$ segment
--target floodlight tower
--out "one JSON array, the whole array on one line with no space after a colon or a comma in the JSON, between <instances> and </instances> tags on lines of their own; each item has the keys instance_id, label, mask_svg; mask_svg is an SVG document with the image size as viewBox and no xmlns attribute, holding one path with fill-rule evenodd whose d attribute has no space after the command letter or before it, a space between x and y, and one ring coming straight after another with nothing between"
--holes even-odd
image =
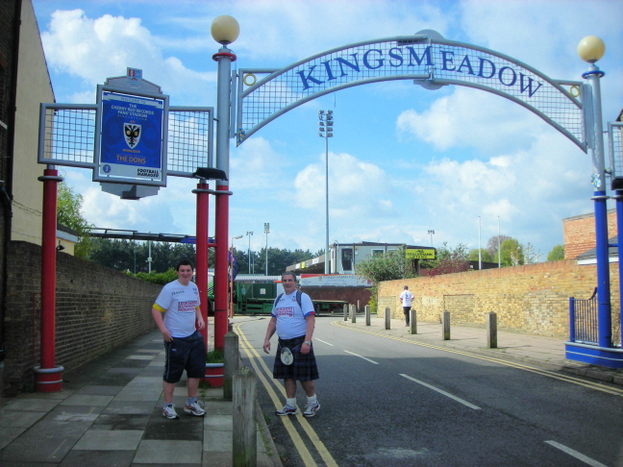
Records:
<instances>
[{"instance_id":1,"label":"floodlight tower","mask_svg":"<svg viewBox=\"0 0 623 467\"><path fill-rule=\"evenodd\" d=\"M328 138L333 137L333 111L331 110L326 111L320 110L318 114L319 120L319 136L325 139L325 202L326 225L325 240L325 257L324 274L330 274L329 236L329 174L328 151Z\"/></svg>"}]
</instances>

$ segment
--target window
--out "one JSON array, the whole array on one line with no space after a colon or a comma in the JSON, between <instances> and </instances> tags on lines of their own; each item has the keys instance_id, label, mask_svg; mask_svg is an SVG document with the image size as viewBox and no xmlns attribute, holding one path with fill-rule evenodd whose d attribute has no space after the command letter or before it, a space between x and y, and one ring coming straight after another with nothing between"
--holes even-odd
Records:
<instances>
[{"instance_id":1,"label":"window","mask_svg":"<svg viewBox=\"0 0 623 467\"><path fill-rule=\"evenodd\" d=\"M351 271L352 269L353 253L353 249L351 248L343 248L341 252L341 256L342 270L345 271Z\"/></svg>"},{"instance_id":2,"label":"window","mask_svg":"<svg viewBox=\"0 0 623 467\"><path fill-rule=\"evenodd\" d=\"M373 249L372 252L372 257L378 257L383 256L384 252L384 250L380 249L382 250L377 249Z\"/></svg>"}]
</instances>

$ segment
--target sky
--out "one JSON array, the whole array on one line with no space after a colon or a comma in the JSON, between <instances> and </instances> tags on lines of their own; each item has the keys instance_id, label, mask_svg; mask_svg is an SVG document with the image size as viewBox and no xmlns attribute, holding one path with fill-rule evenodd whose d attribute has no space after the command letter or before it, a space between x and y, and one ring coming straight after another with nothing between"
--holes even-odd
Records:
<instances>
[{"instance_id":1,"label":"sky","mask_svg":"<svg viewBox=\"0 0 623 467\"><path fill-rule=\"evenodd\" d=\"M499 233L517 239L543 261L554 246L563 243L562 219L593 211L592 162L576 145L533 113L501 96L463 86L448 86L432 91L407 81L389 81L341 90L301 105L266 125L238 147L231 140L229 186L231 191L229 236L239 249L271 247L317 251L325 246L325 142L318 134L318 110L334 110L334 137L329 139L329 242L347 243L367 241L470 248L486 247L487 240ZM447 39L490 49L525 63L553 79L579 81L589 66L576 55L577 44L586 35L597 35L606 43L606 54L597 64L606 74L601 81L603 122L614 121L623 107L623 0L450 0L446 1L404 0L177 0L173 9L169 0L33 0L54 92L57 103L95 104L96 86L109 77L124 75L127 67L141 68L145 79L160 85L172 105L216 106L216 63L211 57L220 47L209 34L212 21L219 15L232 15L240 23L240 37L228 47L237 55L233 68L282 68L318 53L356 42L412 34L432 28ZM89 170L58 167L71 189L83 196L82 215L96 227L195 235L195 179L171 177L157 195L130 201L102 192ZM270 234L264 235L264 223L270 223ZM210 236L214 231L212 206Z\"/></svg>"}]
</instances>

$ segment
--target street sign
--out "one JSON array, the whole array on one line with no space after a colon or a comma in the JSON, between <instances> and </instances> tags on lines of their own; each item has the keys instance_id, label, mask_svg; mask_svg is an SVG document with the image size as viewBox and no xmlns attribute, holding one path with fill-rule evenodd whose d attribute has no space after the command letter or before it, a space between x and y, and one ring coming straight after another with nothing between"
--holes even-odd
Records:
<instances>
[{"instance_id":1,"label":"street sign","mask_svg":"<svg viewBox=\"0 0 623 467\"><path fill-rule=\"evenodd\" d=\"M99 142L96 146L96 168L93 174L93 181L127 183L145 185L166 186L166 148L165 143L168 103L167 95L138 95L98 85Z\"/></svg>"}]
</instances>

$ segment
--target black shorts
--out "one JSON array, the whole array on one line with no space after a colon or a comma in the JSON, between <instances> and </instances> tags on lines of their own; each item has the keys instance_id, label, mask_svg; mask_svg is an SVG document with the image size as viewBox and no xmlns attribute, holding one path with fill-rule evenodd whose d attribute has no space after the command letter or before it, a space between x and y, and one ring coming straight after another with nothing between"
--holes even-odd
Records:
<instances>
[{"instance_id":1,"label":"black shorts","mask_svg":"<svg viewBox=\"0 0 623 467\"><path fill-rule=\"evenodd\" d=\"M307 381L319 379L317 365L313 349L313 343L308 354L301 354L300 348L305 339L305 335L300 337L287 340L279 339L273 371L273 377L277 379L292 379L302 381ZM286 346L291 349L294 357L294 362L290 365L284 365L281 361L280 357L282 346Z\"/></svg>"},{"instance_id":2,"label":"black shorts","mask_svg":"<svg viewBox=\"0 0 623 467\"><path fill-rule=\"evenodd\" d=\"M170 342L164 342L166 354L165 361L165 368L163 378L167 383L176 383L180 381L184 370L186 370L188 378L203 378L205 370L206 354L206 350L203 337L198 331L189 336L184 338L175 338Z\"/></svg>"}]
</instances>

